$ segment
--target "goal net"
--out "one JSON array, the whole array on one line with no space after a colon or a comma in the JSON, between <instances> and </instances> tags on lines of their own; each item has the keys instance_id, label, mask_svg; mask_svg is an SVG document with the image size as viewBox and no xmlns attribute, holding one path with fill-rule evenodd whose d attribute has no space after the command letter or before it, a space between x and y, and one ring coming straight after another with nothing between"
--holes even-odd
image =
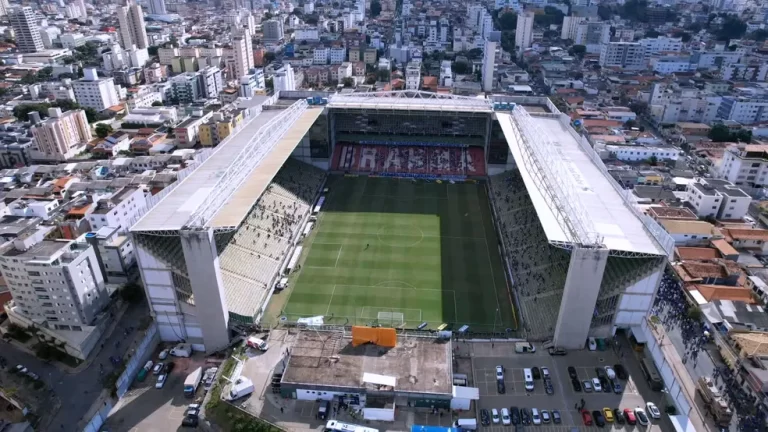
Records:
<instances>
[{"instance_id":1,"label":"goal net","mask_svg":"<svg viewBox=\"0 0 768 432\"><path fill-rule=\"evenodd\" d=\"M405 323L404 319L404 315L402 312L380 311L377 315L377 321L380 326L393 327L402 327Z\"/></svg>"}]
</instances>

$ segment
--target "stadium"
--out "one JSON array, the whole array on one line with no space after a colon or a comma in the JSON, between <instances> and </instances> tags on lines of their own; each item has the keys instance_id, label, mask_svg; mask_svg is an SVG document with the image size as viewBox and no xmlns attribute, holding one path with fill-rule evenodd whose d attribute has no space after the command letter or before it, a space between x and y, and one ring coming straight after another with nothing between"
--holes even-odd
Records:
<instances>
[{"instance_id":1,"label":"stadium","mask_svg":"<svg viewBox=\"0 0 768 432\"><path fill-rule=\"evenodd\" d=\"M674 242L657 223L637 210L629 194L614 182L589 144L547 98L472 98L414 91L336 94L290 92L251 101L246 124L213 150L204 151L173 186L152 198L157 204L131 228L146 294L163 341L190 341L195 349L210 352L226 347L239 330L257 325L387 326L409 331L453 330L472 335L547 341L564 348L581 348L588 336L607 337L620 328L638 327L650 306Z\"/></svg>"}]
</instances>

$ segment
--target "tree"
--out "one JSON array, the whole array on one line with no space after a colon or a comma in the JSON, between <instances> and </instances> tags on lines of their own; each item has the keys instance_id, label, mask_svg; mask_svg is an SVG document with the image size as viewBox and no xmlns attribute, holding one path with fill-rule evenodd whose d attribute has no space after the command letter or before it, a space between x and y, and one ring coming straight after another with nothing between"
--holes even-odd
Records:
<instances>
[{"instance_id":1,"label":"tree","mask_svg":"<svg viewBox=\"0 0 768 432\"><path fill-rule=\"evenodd\" d=\"M467 52L467 57L472 60L477 60L482 59L483 55L483 50L479 48L475 48L470 50Z\"/></svg>"},{"instance_id":2,"label":"tree","mask_svg":"<svg viewBox=\"0 0 768 432\"><path fill-rule=\"evenodd\" d=\"M100 138L105 138L110 135L113 131L112 125L101 123L100 124L96 125L95 130L96 135Z\"/></svg>"},{"instance_id":3,"label":"tree","mask_svg":"<svg viewBox=\"0 0 768 432\"><path fill-rule=\"evenodd\" d=\"M715 142L730 142L731 134L729 128L723 124L716 124L709 130L708 137Z\"/></svg>"},{"instance_id":4,"label":"tree","mask_svg":"<svg viewBox=\"0 0 768 432\"><path fill-rule=\"evenodd\" d=\"M385 82L389 82L390 80L391 75L390 71L383 69L381 69L376 72L376 77L378 81Z\"/></svg>"},{"instance_id":5,"label":"tree","mask_svg":"<svg viewBox=\"0 0 768 432\"><path fill-rule=\"evenodd\" d=\"M274 88L274 84L273 77L268 77L270 78L266 78L265 83L265 87L268 89L273 90Z\"/></svg>"},{"instance_id":6,"label":"tree","mask_svg":"<svg viewBox=\"0 0 768 432\"><path fill-rule=\"evenodd\" d=\"M149 56L153 56L153 57L158 55L159 46L149 46L147 49Z\"/></svg>"},{"instance_id":7,"label":"tree","mask_svg":"<svg viewBox=\"0 0 768 432\"><path fill-rule=\"evenodd\" d=\"M763 42L767 40L768 38L768 30L764 29L759 29L747 35L748 38L751 39L755 40L759 42Z\"/></svg>"},{"instance_id":8,"label":"tree","mask_svg":"<svg viewBox=\"0 0 768 432\"><path fill-rule=\"evenodd\" d=\"M692 306L688 308L687 313L688 318L689 318L694 321L700 321L702 317L703 314L701 308L697 306Z\"/></svg>"},{"instance_id":9,"label":"tree","mask_svg":"<svg viewBox=\"0 0 768 432\"><path fill-rule=\"evenodd\" d=\"M276 59L276 55L275 54L271 52L268 52L264 54L263 59L266 65L272 62Z\"/></svg>"},{"instance_id":10,"label":"tree","mask_svg":"<svg viewBox=\"0 0 768 432\"><path fill-rule=\"evenodd\" d=\"M501 30L516 30L517 19L517 15L513 12L505 12L504 14L500 15L499 20L499 26Z\"/></svg>"},{"instance_id":11,"label":"tree","mask_svg":"<svg viewBox=\"0 0 768 432\"><path fill-rule=\"evenodd\" d=\"M369 85L375 84L377 82L377 78L375 74L371 74L367 76L365 83Z\"/></svg>"},{"instance_id":12,"label":"tree","mask_svg":"<svg viewBox=\"0 0 768 432\"><path fill-rule=\"evenodd\" d=\"M468 63L461 61L456 61L458 62L453 62L451 66L452 72L456 73L457 74L466 74L471 73L471 67Z\"/></svg>"},{"instance_id":13,"label":"tree","mask_svg":"<svg viewBox=\"0 0 768 432\"><path fill-rule=\"evenodd\" d=\"M649 165L654 166L655 166L658 164L658 160L657 156L653 155L648 159L648 161Z\"/></svg>"},{"instance_id":14,"label":"tree","mask_svg":"<svg viewBox=\"0 0 768 432\"><path fill-rule=\"evenodd\" d=\"M582 57L586 52L586 46L584 45L574 45L570 47L569 52L570 54L575 56Z\"/></svg>"},{"instance_id":15,"label":"tree","mask_svg":"<svg viewBox=\"0 0 768 432\"><path fill-rule=\"evenodd\" d=\"M635 113L639 115L645 115L648 109L648 105L646 102L642 101L637 101L629 104L629 108Z\"/></svg>"},{"instance_id":16,"label":"tree","mask_svg":"<svg viewBox=\"0 0 768 432\"><path fill-rule=\"evenodd\" d=\"M597 11L599 18L603 21L608 21L610 20L612 16L614 11L613 10L609 5L601 4L600 4Z\"/></svg>"},{"instance_id":17,"label":"tree","mask_svg":"<svg viewBox=\"0 0 768 432\"><path fill-rule=\"evenodd\" d=\"M691 34L687 32L686 32L681 31L673 33L674 38L675 37L679 37L683 43L685 43L689 42L692 38Z\"/></svg>"},{"instance_id":18,"label":"tree","mask_svg":"<svg viewBox=\"0 0 768 432\"><path fill-rule=\"evenodd\" d=\"M353 87L355 83L354 79L350 77L345 77L347 78L344 78L342 82L343 82L344 87L350 88L348 87Z\"/></svg>"},{"instance_id":19,"label":"tree","mask_svg":"<svg viewBox=\"0 0 768 432\"><path fill-rule=\"evenodd\" d=\"M624 125L625 128L630 129L636 126L636 122L635 121L630 119L625 122Z\"/></svg>"},{"instance_id":20,"label":"tree","mask_svg":"<svg viewBox=\"0 0 768 432\"><path fill-rule=\"evenodd\" d=\"M661 33L655 30L651 29L645 32L645 37L648 38L656 38L659 36L661 36Z\"/></svg>"},{"instance_id":21,"label":"tree","mask_svg":"<svg viewBox=\"0 0 768 432\"><path fill-rule=\"evenodd\" d=\"M159 101L155 101L150 105L154 107L157 106L164 106L163 102Z\"/></svg>"},{"instance_id":22,"label":"tree","mask_svg":"<svg viewBox=\"0 0 768 432\"><path fill-rule=\"evenodd\" d=\"M381 4L379 0L372 0L371 3L370 7L371 13L371 17L375 18L379 16L381 12L382 8Z\"/></svg>"},{"instance_id":23,"label":"tree","mask_svg":"<svg viewBox=\"0 0 768 432\"><path fill-rule=\"evenodd\" d=\"M747 24L735 15L726 15L720 28L716 33L717 40L722 41L727 41L740 38L746 33L747 28Z\"/></svg>"}]
</instances>

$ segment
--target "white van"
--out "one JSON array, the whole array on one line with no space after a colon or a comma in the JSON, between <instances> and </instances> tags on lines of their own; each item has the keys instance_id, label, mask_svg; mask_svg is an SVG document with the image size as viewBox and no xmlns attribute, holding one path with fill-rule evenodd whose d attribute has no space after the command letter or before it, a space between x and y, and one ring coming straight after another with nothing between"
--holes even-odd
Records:
<instances>
[{"instance_id":1,"label":"white van","mask_svg":"<svg viewBox=\"0 0 768 432\"><path fill-rule=\"evenodd\" d=\"M477 430L477 420L475 419L459 419L455 422L454 426L455 428L459 428L463 430Z\"/></svg>"},{"instance_id":2,"label":"white van","mask_svg":"<svg viewBox=\"0 0 768 432\"><path fill-rule=\"evenodd\" d=\"M526 391L533 391L534 389L534 383L533 379L532 370L529 368L525 368L524 371L524 379L525 387Z\"/></svg>"},{"instance_id":3,"label":"white van","mask_svg":"<svg viewBox=\"0 0 768 432\"><path fill-rule=\"evenodd\" d=\"M275 288L275 289L279 291L285 289L288 285L288 279L289 278L283 277L278 282Z\"/></svg>"}]
</instances>

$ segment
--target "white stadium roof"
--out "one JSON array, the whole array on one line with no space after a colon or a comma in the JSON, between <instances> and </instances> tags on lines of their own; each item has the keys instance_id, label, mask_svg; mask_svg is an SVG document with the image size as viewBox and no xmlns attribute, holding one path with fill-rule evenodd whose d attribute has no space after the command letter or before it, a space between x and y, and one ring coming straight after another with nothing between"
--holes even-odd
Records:
<instances>
[{"instance_id":1,"label":"white stadium roof","mask_svg":"<svg viewBox=\"0 0 768 432\"><path fill-rule=\"evenodd\" d=\"M610 182L606 171L602 170L581 146L556 116L529 116L533 124L529 125L535 129L532 134L541 138L535 145L549 145L554 156L559 162L560 168L556 182L569 185L575 202L571 205L584 213L583 217L590 223L589 229L593 229L608 250L658 255L668 254L646 228L644 223ZM524 145L515 129L519 128L512 115L497 113L501 126L549 242L569 243L573 242L573 235L558 221L562 219L548 202L550 198L541 187L537 178L552 174L536 172L536 167L526 161Z\"/></svg>"},{"instance_id":2,"label":"white stadium roof","mask_svg":"<svg viewBox=\"0 0 768 432\"><path fill-rule=\"evenodd\" d=\"M420 91L407 91L400 91L354 93L336 94L330 98L328 107L339 109L380 109L403 110L436 111L463 112L489 113L493 112L491 100L485 98L469 97Z\"/></svg>"}]
</instances>

